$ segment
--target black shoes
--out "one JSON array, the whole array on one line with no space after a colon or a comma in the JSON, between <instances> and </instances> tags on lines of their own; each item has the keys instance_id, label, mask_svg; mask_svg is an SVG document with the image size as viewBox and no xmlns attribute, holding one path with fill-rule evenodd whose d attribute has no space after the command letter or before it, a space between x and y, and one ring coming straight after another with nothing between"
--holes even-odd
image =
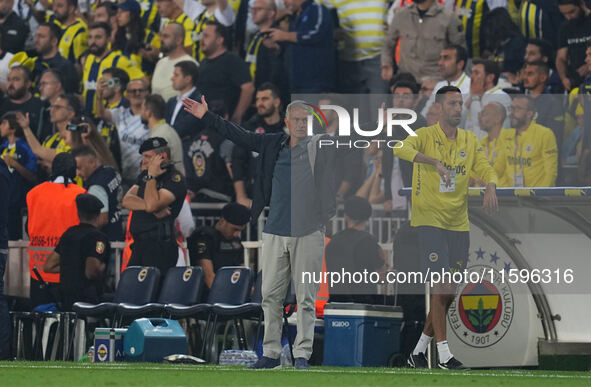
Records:
<instances>
[{"instance_id":1,"label":"black shoes","mask_svg":"<svg viewBox=\"0 0 591 387\"><path fill-rule=\"evenodd\" d=\"M447 361L449 362L443 363L439 362L438 365L440 369L454 370L463 371L471 369L465 366L458 360L454 357L452 357L452 358Z\"/></svg>"},{"instance_id":2,"label":"black shoes","mask_svg":"<svg viewBox=\"0 0 591 387\"><path fill-rule=\"evenodd\" d=\"M410 368L423 369L429 368L428 367L428 360L425 353L420 353L417 355L413 355L412 352L407 360L407 363Z\"/></svg>"}]
</instances>

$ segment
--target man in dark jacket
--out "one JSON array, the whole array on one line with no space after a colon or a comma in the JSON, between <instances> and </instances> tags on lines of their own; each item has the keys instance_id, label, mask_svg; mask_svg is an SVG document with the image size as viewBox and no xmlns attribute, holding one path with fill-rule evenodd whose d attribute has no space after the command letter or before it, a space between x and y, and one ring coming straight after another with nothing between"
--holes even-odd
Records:
<instances>
[{"instance_id":1,"label":"man in dark jacket","mask_svg":"<svg viewBox=\"0 0 591 387\"><path fill-rule=\"evenodd\" d=\"M238 145L259 153L256 179L253 187L252 218L255 222L265 206L269 205L270 209L263 233L263 253L261 259L263 308L265 320L265 331L263 343L263 356L252 368L262 369L277 368L280 364L283 301L292 277L298 306L297 333L293 351L296 369L307 369L312 350L315 318L315 297L319 286L313 282L304 280L304 274L320 276L324 249L325 223L335 214L336 198L334 172L334 149L318 147L322 135L307 137L308 106L303 101L294 101L287 107L285 123L291 134L279 133L256 134L248 131L210 112L203 96L200 102L188 99L183 101L186 110L204 121L205 125L214 129Z\"/></svg>"}]
</instances>

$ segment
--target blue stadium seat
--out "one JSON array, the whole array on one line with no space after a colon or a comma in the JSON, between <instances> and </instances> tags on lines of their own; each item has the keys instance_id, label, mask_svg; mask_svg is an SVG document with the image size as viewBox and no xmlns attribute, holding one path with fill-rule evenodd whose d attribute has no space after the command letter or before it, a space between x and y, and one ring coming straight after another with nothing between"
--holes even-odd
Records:
<instances>
[{"instance_id":1,"label":"blue stadium seat","mask_svg":"<svg viewBox=\"0 0 591 387\"><path fill-rule=\"evenodd\" d=\"M119 325L121 325L124 319L128 320L141 317L156 316L162 316L165 312L165 305L189 306L197 304L201 298L204 280L204 274L201 267L174 267L169 269L164 280L157 302L144 304L120 303L117 308L117 314L120 318Z\"/></svg>"},{"instance_id":2,"label":"blue stadium seat","mask_svg":"<svg viewBox=\"0 0 591 387\"><path fill-rule=\"evenodd\" d=\"M174 304L166 305L165 310L171 318L177 319L192 318L207 321L204 332L202 335L203 341L200 355L204 355L206 344L208 341L211 322L211 311L214 304L240 305L246 302L250 293L252 278L251 270L247 267L229 266L220 268L217 272L208 296L207 303L203 303L189 306ZM215 325L212 334L215 332Z\"/></svg>"},{"instance_id":3,"label":"blue stadium seat","mask_svg":"<svg viewBox=\"0 0 591 387\"><path fill-rule=\"evenodd\" d=\"M109 318L112 327L114 324L118 305L122 303L127 303L139 305L146 304L155 300L160 279L160 271L154 267L145 267L133 266L127 268L122 274L117 288L113 302L105 302L98 304L92 304L81 302L77 302L73 304L73 310L77 315L78 318L96 317L97 318Z\"/></svg>"}]
</instances>

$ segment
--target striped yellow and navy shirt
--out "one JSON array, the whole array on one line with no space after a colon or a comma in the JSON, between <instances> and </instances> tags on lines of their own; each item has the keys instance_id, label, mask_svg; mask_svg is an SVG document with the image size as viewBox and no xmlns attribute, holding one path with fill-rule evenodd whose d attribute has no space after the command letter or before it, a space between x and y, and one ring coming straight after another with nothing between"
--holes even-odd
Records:
<instances>
[{"instance_id":1,"label":"striped yellow and navy shirt","mask_svg":"<svg viewBox=\"0 0 591 387\"><path fill-rule=\"evenodd\" d=\"M70 147L66 144L64 139L61 136L59 132L57 132L45 139L41 146L50 149L55 149L57 154L70 151Z\"/></svg>"},{"instance_id":2,"label":"striped yellow and navy shirt","mask_svg":"<svg viewBox=\"0 0 591 387\"><path fill-rule=\"evenodd\" d=\"M160 19L157 8L156 4L156 0L138 0L141 8L141 12L140 17L142 18L143 24L145 27L153 31L158 32L160 29Z\"/></svg>"},{"instance_id":3,"label":"striped yellow and navy shirt","mask_svg":"<svg viewBox=\"0 0 591 387\"><path fill-rule=\"evenodd\" d=\"M521 30L522 34L526 39L530 39L534 38L541 39L543 38L542 24L542 20L543 14L541 7L530 1L522 2L520 10L520 18Z\"/></svg>"},{"instance_id":4,"label":"striped yellow and navy shirt","mask_svg":"<svg viewBox=\"0 0 591 387\"><path fill-rule=\"evenodd\" d=\"M479 58L482 50L482 43L481 26L484 19L489 10L489 8L486 0L455 0L455 11L462 23L465 34L469 57L472 58Z\"/></svg>"},{"instance_id":5,"label":"striped yellow and navy shirt","mask_svg":"<svg viewBox=\"0 0 591 387\"><path fill-rule=\"evenodd\" d=\"M388 1L382 0L319 0L320 3L330 9L336 9L338 16L340 25L344 32L344 40L339 46L339 56L342 60L351 61L358 61L371 58L380 54L385 34L386 19L388 10Z\"/></svg>"},{"instance_id":6,"label":"striped yellow and navy shirt","mask_svg":"<svg viewBox=\"0 0 591 387\"><path fill-rule=\"evenodd\" d=\"M61 56L67 59L73 63L76 63L79 58L88 49L88 28L86 24L82 19L78 18L72 25L65 27L57 20L53 14L46 13L46 21L55 24L62 29L62 36L58 45L58 50Z\"/></svg>"},{"instance_id":7,"label":"striped yellow and navy shirt","mask_svg":"<svg viewBox=\"0 0 591 387\"><path fill-rule=\"evenodd\" d=\"M83 92L82 94L85 106L85 110L90 114L96 117L96 92L98 81L104 70L111 67L117 67L126 71L129 76L130 80L139 79L144 77L143 72L138 68L131 65L127 57L118 52L110 51L102 60L98 60L94 55L89 54L85 62L83 71L82 86Z\"/></svg>"}]
</instances>

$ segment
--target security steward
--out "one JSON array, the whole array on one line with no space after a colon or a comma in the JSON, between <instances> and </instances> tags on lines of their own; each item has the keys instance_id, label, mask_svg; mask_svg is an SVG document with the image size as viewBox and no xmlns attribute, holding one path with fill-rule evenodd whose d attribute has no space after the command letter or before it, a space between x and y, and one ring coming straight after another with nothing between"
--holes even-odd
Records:
<instances>
[{"instance_id":1,"label":"security steward","mask_svg":"<svg viewBox=\"0 0 591 387\"><path fill-rule=\"evenodd\" d=\"M114 168L102 165L94 149L88 145L83 144L71 150L76 162L78 175L83 179L85 189L101 201L103 205L99 218L99 229L108 236L109 241L122 241L124 237L122 228L121 215L121 211L119 205L119 200L121 189L121 176Z\"/></svg>"},{"instance_id":2,"label":"security steward","mask_svg":"<svg viewBox=\"0 0 591 387\"><path fill-rule=\"evenodd\" d=\"M81 194L76 197L76 204L80 224L70 227L61 237L54 251L49 255L44 267L45 273L59 273L61 278L59 289L60 311L71 311L73 303L79 301L96 304L100 302L102 291L103 275L107 266L110 252L110 247L107 235L98 230L100 213L104 203L91 194Z\"/></svg>"},{"instance_id":3,"label":"security steward","mask_svg":"<svg viewBox=\"0 0 591 387\"><path fill-rule=\"evenodd\" d=\"M43 269L48 254L57 244L62 234L70 227L79 224L75 200L79 194L87 191L73 182L76 175L76 165L74 157L69 153L60 153L53 159L51 168L52 172L52 180L40 184L31 189L26 197L28 213L27 229L30 240L29 245L32 249L27 249L29 256L29 270L31 278L30 287L30 296L32 307L52 302L51 292L58 287L60 280L59 273L45 273ZM44 288L41 282L37 280L35 269L36 267L44 282L48 283L48 287Z\"/></svg>"},{"instance_id":4,"label":"security steward","mask_svg":"<svg viewBox=\"0 0 591 387\"><path fill-rule=\"evenodd\" d=\"M123 198L122 206L134 212L129 229L135 242L131 245L132 253L128 266L153 266L158 268L163 276L169 268L175 266L178 256L178 251L175 239L175 232L174 221L180 212L187 189L184 177L174 166L171 162L171 153L166 140L160 137L153 137L144 141L139 150L142 157L141 172L136 183L129 190Z\"/></svg>"},{"instance_id":5,"label":"security steward","mask_svg":"<svg viewBox=\"0 0 591 387\"><path fill-rule=\"evenodd\" d=\"M197 265L201 266L205 274L205 281L208 288L212 286L217 270L222 267L227 266L242 266L244 263L244 250L240 238L241 233L250 219L250 209L237 203L229 203L222 208L222 216L214 227L205 226L197 229L189 239L188 243L191 265Z\"/></svg>"}]
</instances>

